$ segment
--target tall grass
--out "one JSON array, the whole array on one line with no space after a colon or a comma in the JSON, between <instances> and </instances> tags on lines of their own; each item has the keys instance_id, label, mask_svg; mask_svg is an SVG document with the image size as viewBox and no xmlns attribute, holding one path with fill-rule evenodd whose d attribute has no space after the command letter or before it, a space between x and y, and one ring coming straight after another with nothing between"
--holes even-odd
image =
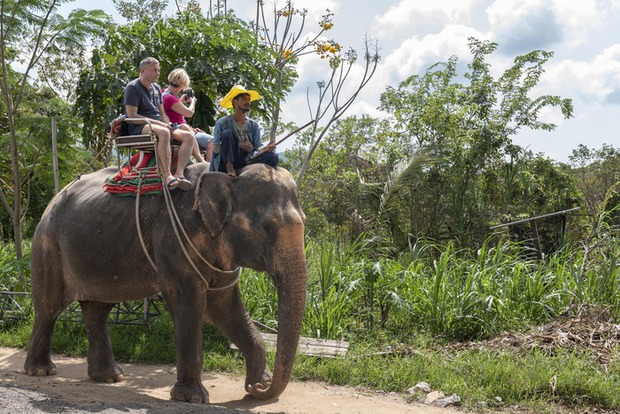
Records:
<instances>
[{"instance_id":1,"label":"tall grass","mask_svg":"<svg viewBox=\"0 0 620 414\"><path fill-rule=\"evenodd\" d=\"M421 241L399 255L373 249L371 244L361 239L352 243L335 240L307 240L308 294L303 330L305 336L333 339L349 338L379 329L387 336L405 339L418 332L426 332L446 340L468 340L488 338L501 331L514 330L548 321L574 305L601 305L609 308L615 316L620 316L620 239L609 237L602 248L585 252L577 246L568 246L540 261L524 256L522 246L506 241L490 239L476 251L457 250L453 244L443 246L427 241ZM248 311L254 319L277 329L277 294L270 277L244 268L240 283ZM0 244L0 290L28 289L27 285L20 285L21 278L29 273L27 263L28 255L20 261L15 258L12 246Z\"/></svg>"},{"instance_id":2,"label":"tall grass","mask_svg":"<svg viewBox=\"0 0 620 414\"><path fill-rule=\"evenodd\" d=\"M616 316L620 315L620 242L616 240L597 255L590 254L586 264L584 254L576 247L567 247L541 261L524 256L522 246L510 242L490 240L476 251L457 250L452 243L442 248L430 242L422 242L411 247L410 252L396 257L378 254L362 242L348 244L337 241L309 242L307 248L308 270L308 298L303 330L304 335L333 339L359 335L370 330L380 329L390 336L406 339L408 335L422 331L447 340L469 340L489 338L501 331L520 330L527 326L546 322L565 311L569 306L589 304L609 307ZM242 281L248 308L253 316L275 324L277 298L267 277L255 274Z\"/></svg>"}]
</instances>

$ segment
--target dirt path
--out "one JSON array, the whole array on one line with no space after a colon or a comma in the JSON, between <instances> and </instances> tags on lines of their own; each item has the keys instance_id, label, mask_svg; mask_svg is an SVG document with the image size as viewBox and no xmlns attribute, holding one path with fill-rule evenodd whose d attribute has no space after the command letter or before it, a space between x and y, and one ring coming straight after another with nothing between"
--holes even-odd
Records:
<instances>
[{"instance_id":1,"label":"dirt path","mask_svg":"<svg viewBox=\"0 0 620 414\"><path fill-rule=\"evenodd\" d=\"M85 358L52 357L57 366L58 374L50 377L31 377L22 372L26 354L23 350L0 347L0 412L23 413L150 413L222 413L227 414L237 412L260 413L330 414L345 413L375 414L382 413L425 414L453 414L459 411L407 403L401 396L345 387L333 386L312 382L292 382L278 400L266 402L244 398L243 378L226 375L203 373L202 380L210 395L211 405L192 405L169 401L169 391L176 379L174 366L121 364L125 374L125 381L113 384L103 384L92 381L88 378Z\"/></svg>"}]
</instances>

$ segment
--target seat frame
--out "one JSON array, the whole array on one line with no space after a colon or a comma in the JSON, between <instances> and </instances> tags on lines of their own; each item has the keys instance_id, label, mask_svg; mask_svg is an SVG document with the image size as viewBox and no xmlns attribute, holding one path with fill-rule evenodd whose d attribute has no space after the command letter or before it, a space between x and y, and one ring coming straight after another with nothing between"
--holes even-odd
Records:
<instances>
[{"instance_id":1,"label":"seat frame","mask_svg":"<svg viewBox=\"0 0 620 414\"><path fill-rule=\"evenodd\" d=\"M160 175L159 162L157 155L156 146L158 141L156 135L153 131L152 125L150 120L146 118L130 118L122 116L122 117L116 119L112 124L116 121L125 122L136 124L148 124L150 132L146 134L132 135L119 135L114 133L111 128L110 137L116 148L119 172L122 168L121 157L121 150L123 149L127 150L129 159L131 159L131 155L134 150L137 150L142 158L146 152L150 152L154 153L157 168L158 176ZM139 161L137 165L141 165Z\"/></svg>"}]
</instances>

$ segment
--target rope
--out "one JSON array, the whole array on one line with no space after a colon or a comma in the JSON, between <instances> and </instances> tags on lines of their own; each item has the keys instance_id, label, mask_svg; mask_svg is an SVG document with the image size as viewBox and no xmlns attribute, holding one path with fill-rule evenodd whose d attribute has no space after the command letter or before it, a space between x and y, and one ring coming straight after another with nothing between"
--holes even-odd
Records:
<instances>
[{"instance_id":1,"label":"rope","mask_svg":"<svg viewBox=\"0 0 620 414\"><path fill-rule=\"evenodd\" d=\"M178 240L188 261L192 266L198 275L204 282L207 286L208 289L215 290L221 290L229 288L238 282L240 275L240 267L230 270L224 270L217 267L205 259L199 252L187 234L177 213L167 188L166 187L167 201L167 208ZM186 249L179 233L179 227L187 243L201 260L204 263L216 272L224 274L235 274L235 276L230 284L220 287L214 288L209 286L209 285L202 274L197 268L193 260Z\"/></svg>"},{"instance_id":2,"label":"rope","mask_svg":"<svg viewBox=\"0 0 620 414\"><path fill-rule=\"evenodd\" d=\"M135 218L138 235L139 240L141 244L143 251L154 270L157 271L157 268L146 247L143 237L140 224L139 210L141 193L141 188L142 184L143 174L141 173L139 177L138 190L136 198Z\"/></svg>"},{"instance_id":3,"label":"rope","mask_svg":"<svg viewBox=\"0 0 620 414\"><path fill-rule=\"evenodd\" d=\"M160 169L159 171L162 178L162 188L167 210L169 215L172 226L180 246L188 262L203 282L208 290L223 290L235 285L238 281L240 276L240 266L233 270L224 270L217 267L212 264L203 257L192 243L183 226L177 214L173 204L169 189L165 182ZM179 227L180 227L188 243L204 263L217 272L227 274L236 274L231 283L222 287L212 288L202 273L197 267L194 261L187 250L179 232ZM159 170L159 160L157 147L156 145L155 152L156 161Z\"/></svg>"},{"instance_id":4,"label":"rope","mask_svg":"<svg viewBox=\"0 0 620 414\"><path fill-rule=\"evenodd\" d=\"M219 268L212 264L203 257L193 243L192 243L190 238L183 227L180 219L175 208L173 203L171 201L171 207L176 223L178 223L182 233L185 239L196 255L200 258L202 262L206 264L212 269L219 273L230 274L236 273L240 268L240 267L230 270L224 270Z\"/></svg>"}]
</instances>

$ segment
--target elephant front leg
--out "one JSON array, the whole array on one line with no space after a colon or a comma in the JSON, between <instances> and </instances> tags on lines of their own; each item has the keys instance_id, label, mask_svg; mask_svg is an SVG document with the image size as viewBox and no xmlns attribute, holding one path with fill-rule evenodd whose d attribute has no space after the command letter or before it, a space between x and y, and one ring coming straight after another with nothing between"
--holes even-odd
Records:
<instances>
[{"instance_id":1,"label":"elephant front leg","mask_svg":"<svg viewBox=\"0 0 620 414\"><path fill-rule=\"evenodd\" d=\"M161 291L174 322L175 332L175 340L177 363L177 381L170 393L171 399L179 401L194 403L209 403L208 393L201 380L203 360L202 331L202 317L204 306L204 294L195 294L185 293L181 295L177 293L172 294ZM188 288L187 290L198 291L197 287L193 289Z\"/></svg>"},{"instance_id":2,"label":"elephant front leg","mask_svg":"<svg viewBox=\"0 0 620 414\"><path fill-rule=\"evenodd\" d=\"M122 370L114 360L112 350L111 341L107 327L107 321L110 310L113 308L114 304L110 304L97 302L81 301L80 304L82 311L87 332L89 347L87 360L89 377L95 381L111 383L124 380L124 374Z\"/></svg>"},{"instance_id":3,"label":"elephant front leg","mask_svg":"<svg viewBox=\"0 0 620 414\"><path fill-rule=\"evenodd\" d=\"M267 368L265 343L262 337L254 325L242 302L240 291L238 285L224 291L209 291L207 298L207 309L206 320L213 325L242 352L246 361L246 373L245 388L249 393L249 387L268 388L272 380L271 374Z\"/></svg>"}]
</instances>

